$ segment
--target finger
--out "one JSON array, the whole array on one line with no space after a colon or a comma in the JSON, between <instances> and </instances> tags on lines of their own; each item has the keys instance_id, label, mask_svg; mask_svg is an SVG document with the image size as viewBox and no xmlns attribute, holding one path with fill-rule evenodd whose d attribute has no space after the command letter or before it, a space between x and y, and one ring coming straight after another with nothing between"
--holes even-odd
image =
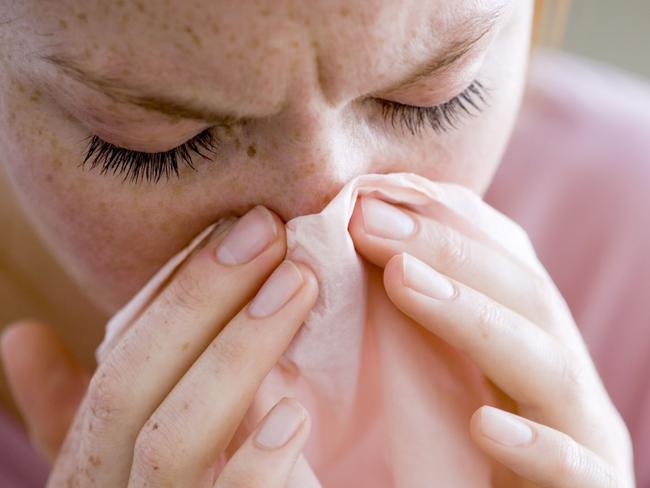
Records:
<instances>
[{"instance_id":1,"label":"finger","mask_svg":"<svg viewBox=\"0 0 650 488\"><path fill-rule=\"evenodd\" d=\"M472 437L478 446L487 454L525 479L538 485L553 488L571 488L578 487L601 488L619 488L633 485L625 483L612 467L591 451L579 444L566 434L507 412L488 406L484 406L477 410L471 418L470 429Z\"/></svg>"},{"instance_id":2,"label":"finger","mask_svg":"<svg viewBox=\"0 0 650 488\"><path fill-rule=\"evenodd\" d=\"M520 404L544 414L555 422L570 422L572 412L582 412L583 401L589 397L587 367L582 360L541 329L520 315L478 292L441 274L416 258L405 253L392 258L384 270L384 285L390 299L400 310L437 336L463 352L501 389ZM548 401L552 392L554 397L563 399L562 403Z\"/></svg>"},{"instance_id":3,"label":"finger","mask_svg":"<svg viewBox=\"0 0 650 488\"><path fill-rule=\"evenodd\" d=\"M226 488L246 486L248 488L285 488L298 457L308 437L310 427L309 418L305 409L294 399L282 398L269 412L262 420L259 426L246 440L224 467L215 485L216 488Z\"/></svg>"},{"instance_id":4,"label":"finger","mask_svg":"<svg viewBox=\"0 0 650 488\"><path fill-rule=\"evenodd\" d=\"M137 487L145 480L148 486L175 484L196 485L221 452L226 448L249 406L262 381L277 362L313 306L318 295L318 285L314 274L306 265L284 261L274 272L247 307L241 310L206 349L144 425L136 440L131 482Z\"/></svg>"},{"instance_id":5,"label":"finger","mask_svg":"<svg viewBox=\"0 0 650 488\"><path fill-rule=\"evenodd\" d=\"M455 280L479 291L548 330L553 332L566 329L567 308L564 301L547 274L541 274L526 263L503 251L500 247L471 238L453 227L375 198L362 197L358 200L351 220L350 231L355 243L355 247L366 259L383 268L392 256L404 252L414 256Z\"/></svg>"},{"instance_id":6,"label":"finger","mask_svg":"<svg viewBox=\"0 0 650 488\"><path fill-rule=\"evenodd\" d=\"M142 426L197 358L231 318L247 303L271 272L281 261L286 251L286 238L283 225L279 218L263 207L255 207L235 223L219 226L169 280L160 293L139 316L97 369L89 387L88 412L84 435L87 448L100 462L84 466L98 482L113 486L126 486L132 461L133 445Z\"/></svg>"},{"instance_id":7,"label":"finger","mask_svg":"<svg viewBox=\"0 0 650 488\"><path fill-rule=\"evenodd\" d=\"M3 366L14 398L27 426L30 439L40 452L52 463L57 454L87 387L90 377L57 335L49 326L27 319L12 324L4 329L1 340Z\"/></svg>"}]
</instances>

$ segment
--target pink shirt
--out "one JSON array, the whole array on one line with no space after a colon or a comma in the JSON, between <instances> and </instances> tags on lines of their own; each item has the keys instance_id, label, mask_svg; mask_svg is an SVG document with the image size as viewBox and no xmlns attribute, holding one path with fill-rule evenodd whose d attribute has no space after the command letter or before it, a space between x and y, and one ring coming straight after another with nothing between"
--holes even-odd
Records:
<instances>
[{"instance_id":1,"label":"pink shirt","mask_svg":"<svg viewBox=\"0 0 650 488\"><path fill-rule=\"evenodd\" d=\"M503 163L486 197L486 201L518 222L528 231L540 258L563 293L583 333L601 375L614 401L627 423L634 441L638 487L650 486L650 462L643 462L650 454L650 330L650 262L645 253L650 247L650 206L650 198L644 185L650 184L650 88L608 69L565 58L537 58L531 69L531 78L521 119ZM0 413L0 486L43 486L48 466L28 445L25 436L6 414Z\"/></svg>"},{"instance_id":2,"label":"pink shirt","mask_svg":"<svg viewBox=\"0 0 650 488\"><path fill-rule=\"evenodd\" d=\"M539 57L533 65L524 110L502 166L484 199L521 224L529 234L539 256L568 303L612 399L626 421L634 443L638 487L650 487L650 117L650 87L608 68L569 58Z\"/></svg>"}]
</instances>

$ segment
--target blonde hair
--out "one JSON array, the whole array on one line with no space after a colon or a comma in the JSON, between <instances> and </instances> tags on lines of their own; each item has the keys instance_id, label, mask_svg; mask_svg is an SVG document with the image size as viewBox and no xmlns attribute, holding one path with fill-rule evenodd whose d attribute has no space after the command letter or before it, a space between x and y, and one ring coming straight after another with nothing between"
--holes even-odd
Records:
<instances>
[{"instance_id":1,"label":"blonde hair","mask_svg":"<svg viewBox=\"0 0 650 488\"><path fill-rule=\"evenodd\" d=\"M536 0L535 5L533 33L533 45L543 44L556 46L561 43L564 35L566 24L566 20L569 12L570 0Z\"/></svg>"}]
</instances>

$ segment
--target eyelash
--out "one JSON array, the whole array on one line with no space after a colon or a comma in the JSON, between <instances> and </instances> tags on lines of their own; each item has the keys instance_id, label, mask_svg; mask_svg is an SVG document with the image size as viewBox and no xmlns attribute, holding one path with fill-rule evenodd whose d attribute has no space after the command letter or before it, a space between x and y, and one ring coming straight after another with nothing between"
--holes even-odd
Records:
<instances>
[{"instance_id":1,"label":"eyelash","mask_svg":"<svg viewBox=\"0 0 650 488\"><path fill-rule=\"evenodd\" d=\"M109 143L96 136L91 136L84 160L80 165L84 167L90 163L90 170L100 167L100 174L124 175L123 181L129 181L135 183L143 180L156 183L163 177L168 180L171 175L179 176L179 162L184 163L195 171L192 161L192 154L196 154L212 162L212 157L216 152L218 143L210 129L206 129L181 145L168 151L153 153L129 150Z\"/></svg>"},{"instance_id":2,"label":"eyelash","mask_svg":"<svg viewBox=\"0 0 650 488\"><path fill-rule=\"evenodd\" d=\"M179 162L183 162L193 170L192 153L210 161L216 152L218 144L210 129L206 129L188 141L177 147L164 152L150 153L126 149L107 142L94 135L90 139L84 160L81 164L84 168L89 162L91 170L100 167L100 174L124 175L123 180L137 183L142 180L157 183L163 176L167 181L172 174L179 178ZM382 117L391 123L392 128L406 129L413 135L418 135L428 126L438 133L456 129L462 118L478 116L487 104L486 97L487 91L480 81L474 81L462 93L448 101L433 107L418 107L381 99L372 99L380 105Z\"/></svg>"},{"instance_id":3,"label":"eyelash","mask_svg":"<svg viewBox=\"0 0 650 488\"><path fill-rule=\"evenodd\" d=\"M413 135L418 135L428 126L438 134L452 129L456 129L462 118L478 116L487 104L487 97L488 91L480 81L476 80L460 94L448 101L433 107L422 107L407 105L396 102L380 99L375 99L380 105L383 119L390 121L392 128L406 129Z\"/></svg>"}]
</instances>

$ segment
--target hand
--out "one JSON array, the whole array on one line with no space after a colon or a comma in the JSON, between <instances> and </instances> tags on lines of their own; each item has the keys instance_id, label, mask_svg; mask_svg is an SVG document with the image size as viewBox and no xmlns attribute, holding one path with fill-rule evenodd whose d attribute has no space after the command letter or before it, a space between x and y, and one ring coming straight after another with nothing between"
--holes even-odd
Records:
<instances>
[{"instance_id":1,"label":"hand","mask_svg":"<svg viewBox=\"0 0 650 488\"><path fill-rule=\"evenodd\" d=\"M358 253L384 270L384 284L387 294L396 307L426 329L466 354L507 397L519 415L488 406L478 409L471 418L471 437L485 453L514 472L509 486L528 486L527 481L550 487L586 487L595 488L633 486L631 445L628 431L603 386L567 306L556 287L541 266L529 266L501 247L468 235L479 236L476 232L462 232L452 226L370 197L362 197L358 201L349 227ZM482 201L479 205L486 219L494 218L494 210ZM494 231L507 219L507 225L518 225L501 215ZM459 196L475 199L476 195L467 190Z\"/></svg>"},{"instance_id":2,"label":"hand","mask_svg":"<svg viewBox=\"0 0 650 488\"><path fill-rule=\"evenodd\" d=\"M287 248L284 226L277 216L258 206L233 225L233 219L218 227L191 255L148 306L91 377L84 396L88 375L80 372L56 337L37 324L17 324L4 333L2 344L4 364L17 401L39 446L55 460L47 486L96 486L100 487L137 486L243 486L284 487L309 433L310 423L305 409L294 400L282 399L231 457L215 482L214 466L230 441L263 379L283 353L317 299L318 287L315 275L306 265L283 260ZM62 427L72 418L72 407L47 423L43 398L55 398L52 387L40 398L34 385L41 378L52 378L39 356L28 359L23 353L29 350L49 353L49 370L58 368L59 384L75 385L70 395L59 395L58 405L79 403L61 450Z\"/></svg>"}]
</instances>

